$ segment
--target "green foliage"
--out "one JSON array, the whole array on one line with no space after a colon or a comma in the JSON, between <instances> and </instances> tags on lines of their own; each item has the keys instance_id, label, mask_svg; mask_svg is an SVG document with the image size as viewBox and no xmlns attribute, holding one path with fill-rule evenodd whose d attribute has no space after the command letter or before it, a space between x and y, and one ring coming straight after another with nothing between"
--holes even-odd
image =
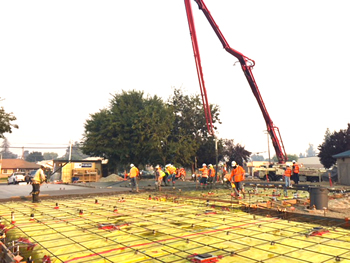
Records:
<instances>
[{"instance_id":1,"label":"green foliage","mask_svg":"<svg viewBox=\"0 0 350 263\"><path fill-rule=\"evenodd\" d=\"M299 158L298 155L294 154L287 154L287 158L288 160L286 161L290 161L290 162L294 160L297 161L298 161ZM275 154L272 159L272 161L277 163L278 161L277 157L276 156Z\"/></svg>"},{"instance_id":2,"label":"green foliage","mask_svg":"<svg viewBox=\"0 0 350 263\"><path fill-rule=\"evenodd\" d=\"M333 166L336 162L336 159L332 157L333 155L338 154L345 151L350 150L350 123L348 123L348 125L347 129L343 129L338 132L334 131L333 133L330 132L328 128L327 129L325 134L323 143L318 146L319 154L316 156L320 157L320 161L323 165L325 168L329 168Z\"/></svg>"},{"instance_id":3,"label":"green foliage","mask_svg":"<svg viewBox=\"0 0 350 263\"><path fill-rule=\"evenodd\" d=\"M163 154L170 146L167 139L170 133L173 121L173 116L169 107L165 105L161 99L157 96L145 98L143 92L133 91L128 92L122 91L122 94L115 94L111 100L109 109L104 109L97 113L92 115L90 119L86 121L82 150L86 154L103 157L109 159L112 166L117 169L117 164L125 169L128 164L133 163L139 167L164 161Z\"/></svg>"},{"instance_id":4,"label":"green foliage","mask_svg":"<svg viewBox=\"0 0 350 263\"><path fill-rule=\"evenodd\" d=\"M69 160L70 152L71 150L71 156L70 160L82 160L90 156L84 154L82 151L80 144L77 142L76 142L71 146L73 147L68 146L64 155L59 158L56 157L51 159L55 159L55 158L59 159L64 160ZM54 157L54 155L52 156Z\"/></svg>"},{"instance_id":5,"label":"green foliage","mask_svg":"<svg viewBox=\"0 0 350 263\"><path fill-rule=\"evenodd\" d=\"M29 153L26 158L25 160L29 162L38 162L44 160L44 158L41 152L38 152L34 151L30 153Z\"/></svg>"},{"instance_id":6,"label":"green foliage","mask_svg":"<svg viewBox=\"0 0 350 263\"><path fill-rule=\"evenodd\" d=\"M6 113L3 107L0 107L0 138L3 138L4 140L4 133L12 133L12 128L18 128L18 125L14 124L11 123L16 120L16 118L13 114L13 113ZM0 100L1 102L1 97Z\"/></svg>"},{"instance_id":7,"label":"green foliage","mask_svg":"<svg viewBox=\"0 0 350 263\"><path fill-rule=\"evenodd\" d=\"M265 160L264 156L260 155L256 155L255 154L251 155L252 162L253 161L264 161Z\"/></svg>"},{"instance_id":8,"label":"green foliage","mask_svg":"<svg viewBox=\"0 0 350 263\"><path fill-rule=\"evenodd\" d=\"M251 154L251 152L247 151L244 147L238 143L239 144L234 144L234 140L228 139L224 139L223 142L223 148L222 153L224 157L223 159L225 162L229 162L230 165L232 161L236 161L236 163L242 166L243 162L247 162L248 161Z\"/></svg>"},{"instance_id":9,"label":"green foliage","mask_svg":"<svg viewBox=\"0 0 350 263\"><path fill-rule=\"evenodd\" d=\"M3 136L3 140L1 148L2 148L1 152L0 152L3 159L15 159L19 156L18 155L13 153L9 150L10 146L10 144L5 136L4 138Z\"/></svg>"},{"instance_id":10,"label":"green foliage","mask_svg":"<svg viewBox=\"0 0 350 263\"><path fill-rule=\"evenodd\" d=\"M45 152L43 155L44 160L53 160L58 158L58 154L54 152Z\"/></svg>"},{"instance_id":11,"label":"green foliage","mask_svg":"<svg viewBox=\"0 0 350 263\"><path fill-rule=\"evenodd\" d=\"M307 150L306 151L306 157L312 157L316 156L316 152L314 148L314 145L310 143L309 142L309 146Z\"/></svg>"}]
</instances>

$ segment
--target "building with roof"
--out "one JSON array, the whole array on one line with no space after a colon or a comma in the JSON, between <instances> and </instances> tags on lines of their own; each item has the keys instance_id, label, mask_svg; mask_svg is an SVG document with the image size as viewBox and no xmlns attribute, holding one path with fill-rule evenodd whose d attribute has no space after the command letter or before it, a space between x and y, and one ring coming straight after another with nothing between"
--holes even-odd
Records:
<instances>
[{"instance_id":1,"label":"building with roof","mask_svg":"<svg viewBox=\"0 0 350 263\"><path fill-rule=\"evenodd\" d=\"M28 162L24 160L20 159L3 159L1 160L0 161L0 177L6 177L10 176L13 172L24 172L28 173L33 170L36 170L40 168L40 165L37 164L32 162Z\"/></svg>"},{"instance_id":2,"label":"building with roof","mask_svg":"<svg viewBox=\"0 0 350 263\"><path fill-rule=\"evenodd\" d=\"M350 150L331 156L336 159L337 159L337 163L338 179L339 184L346 185L350 185Z\"/></svg>"}]
</instances>

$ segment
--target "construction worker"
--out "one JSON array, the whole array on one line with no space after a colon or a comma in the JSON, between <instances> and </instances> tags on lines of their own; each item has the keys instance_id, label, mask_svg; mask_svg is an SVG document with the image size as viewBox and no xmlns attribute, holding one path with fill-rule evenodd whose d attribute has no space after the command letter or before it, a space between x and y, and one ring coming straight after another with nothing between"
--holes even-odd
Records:
<instances>
[{"instance_id":1,"label":"construction worker","mask_svg":"<svg viewBox=\"0 0 350 263\"><path fill-rule=\"evenodd\" d=\"M40 202L39 199L40 187L42 183L46 181L46 177L44 172L45 168L45 166L41 165L41 166L36 172L32 180L32 193L31 191L32 197L32 201L33 203L37 203Z\"/></svg>"},{"instance_id":2,"label":"construction worker","mask_svg":"<svg viewBox=\"0 0 350 263\"><path fill-rule=\"evenodd\" d=\"M135 191L134 190L134 188L136 188L136 192L139 192L138 184L137 179L138 174L139 176L139 170L138 168L133 165L135 164L131 164L130 166L130 170L129 174L131 186L131 192Z\"/></svg>"},{"instance_id":3,"label":"construction worker","mask_svg":"<svg viewBox=\"0 0 350 263\"><path fill-rule=\"evenodd\" d=\"M207 184L208 177L209 173L209 171L206 164L204 163L203 162L202 166L203 167L198 170L201 171L202 175L201 173L200 183L200 186L206 188Z\"/></svg>"},{"instance_id":4,"label":"construction worker","mask_svg":"<svg viewBox=\"0 0 350 263\"><path fill-rule=\"evenodd\" d=\"M215 169L214 169L212 164L209 164L208 177L208 183L214 183L215 179Z\"/></svg>"},{"instance_id":5,"label":"construction worker","mask_svg":"<svg viewBox=\"0 0 350 263\"><path fill-rule=\"evenodd\" d=\"M290 179L292 174L292 171L289 164L288 166L287 164L286 169L284 173L285 181L285 185L284 192L286 197L287 195L287 188L290 187L291 187L291 183Z\"/></svg>"},{"instance_id":6,"label":"construction worker","mask_svg":"<svg viewBox=\"0 0 350 263\"><path fill-rule=\"evenodd\" d=\"M232 161L231 166L232 164L231 178L230 178L232 183L233 181L238 192L238 196L236 197L240 197L240 192L244 193L244 188L243 182L245 178L245 170L234 161Z\"/></svg>"},{"instance_id":7,"label":"construction worker","mask_svg":"<svg viewBox=\"0 0 350 263\"><path fill-rule=\"evenodd\" d=\"M295 160L292 161L293 163L292 169L293 173L293 180L295 183L296 184L300 183L299 182L299 167Z\"/></svg>"},{"instance_id":8,"label":"construction worker","mask_svg":"<svg viewBox=\"0 0 350 263\"><path fill-rule=\"evenodd\" d=\"M154 168L156 168L155 178L156 188L157 190L161 191L161 186L163 179L166 175L164 171L161 169L160 165L158 165Z\"/></svg>"},{"instance_id":9,"label":"construction worker","mask_svg":"<svg viewBox=\"0 0 350 263\"><path fill-rule=\"evenodd\" d=\"M176 167L170 164L167 164L166 166L166 170L168 174L167 181L170 183L171 182L174 188L175 184L176 172Z\"/></svg>"}]
</instances>

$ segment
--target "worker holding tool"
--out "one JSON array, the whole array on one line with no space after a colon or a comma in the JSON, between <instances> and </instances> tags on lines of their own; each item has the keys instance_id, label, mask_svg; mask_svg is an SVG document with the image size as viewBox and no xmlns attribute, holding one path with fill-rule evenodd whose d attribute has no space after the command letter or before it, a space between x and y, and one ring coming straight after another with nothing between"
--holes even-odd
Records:
<instances>
[{"instance_id":1,"label":"worker holding tool","mask_svg":"<svg viewBox=\"0 0 350 263\"><path fill-rule=\"evenodd\" d=\"M245 170L234 161L233 160L231 164L233 168L231 172L231 182L234 182L235 186L236 190L237 188L238 196L236 197L240 197L240 192L244 193L243 182L245 178Z\"/></svg>"},{"instance_id":2,"label":"worker holding tool","mask_svg":"<svg viewBox=\"0 0 350 263\"><path fill-rule=\"evenodd\" d=\"M39 200L40 187L42 183L46 181L46 177L44 172L45 168L45 166L41 165L41 166L36 172L32 180L32 193L31 191L32 197L32 201L33 203L37 203L41 202Z\"/></svg>"},{"instance_id":3,"label":"worker holding tool","mask_svg":"<svg viewBox=\"0 0 350 263\"><path fill-rule=\"evenodd\" d=\"M288 166L287 164L285 172L284 171L285 185L284 192L286 197L287 195L287 188L290 187L291 187L291 183L290 179L291 177L292 171L289 164Z\"/></svg>"},{"instance_id":4,"label":"worker holding tool","mask_svg":"<svg viewBox=\"0 0 350 263\"><path fill-rule=\"evenodd\" d=\"M136 192L139 192L138 184L137 179L138 174L139 176L139 171L137 167L134 166L134 164L131 164L130 167L131 168L129 174L131 185L131 190L132 188L131 192L135 191L134 190L134 188L136 188Z\"/></svg>"},{"instance_id":5,"label":"worker holding tool","mask_svg":"<svg viewBox=\"0 0 350 263\"><path fill-rule=\"evenodd\" d=\"M292 172L293 170L293 180L295 183L297 185L299 181L299 167L295 160L293 160L293 164L292 168L293 166Z\"/></svg>"},{"instance_id":6,"label":"worker holding tool","mask_svg":"<svg viewBox=\"0 0 350 263\"><path fill-rule=\"evenodd\" d=\"M200 183L201 189L204 185L204 188L206 188L208 179L209 171L206 164L204 163L203 162L202 166L203 167L198 170L201 171L202 175L201 173Z\"/></svg>"}]
</instances>

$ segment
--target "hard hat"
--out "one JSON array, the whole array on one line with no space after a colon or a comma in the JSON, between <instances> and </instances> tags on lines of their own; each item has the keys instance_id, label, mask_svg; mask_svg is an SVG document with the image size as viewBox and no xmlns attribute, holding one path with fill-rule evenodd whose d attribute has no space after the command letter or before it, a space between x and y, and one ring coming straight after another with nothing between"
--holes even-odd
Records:
<instances>
[{"instance_id":1,"label":"hard hat","mask_svg":"<svg viewBox=\"0 0 350 263\"><path fill-rule=\"evenodd\" d=\"M168 164L164 167L169 167L171 165L169 164Z\"/></svg>"},{"instance_id":2,"label":"hard hat","mask_svg":"<svg viewBox=\"0 0 350 263\"><path fill-rule=\"evenodd\" d=\"M231 165L234 166L236 166L238 164L234 161L232 161Z\"/></svg>"},{"instance_id":3,"label":"hard hat","mask_svg":"<svg viewBox=\"0 0 350 263\"><path fill-rule=\"evenodd\" d=\"M210 164L209 163L209 167L212 167L214 165Z\"/></svg>"},{"instance_id":4,"label":"hard hat","mask_svg":"<svg viewBox=\"0 0 350 263\"><path fill-rule=\"evenodd\" d=\"M290 165L285 165L288 167L290 167Z\"/></svg>"},{"instance_id":5,"label":"hard hat","mask_svg":"<svg viewBox=\"0 0 350 263\"><path fill-rule=\"evenodd\" d=\"M133 166L134 168L134 164L130 164L131 169Z\"/></svg>"},{"instance_id":6,"label":"hard hat","mask_svg":"<svg viewBox=\"0 0 350 263\"><path fill-rule=\"evenodd\" d=\"M207 166L204 162L202 165L203 167L206 166Z\"/></svg>"},{"instance_id":7,"label":"hard hat","mask_svg":"<svg viewBox=\"0 0 350 263\"><path fill-rule=\"evenodd\" d=\"M295 163L297 161L294 160L291 162Z\"/></svg>"},{"instance_id":8,"label":"hard hat","mask_svg":"<svg viewBox=\"0 0 350 263\"><path fill-rule=\"evenodd\" d=\"M157 165L156 166L155 168L159 168L161 166Z\"/></svg>"}]
</instances>

